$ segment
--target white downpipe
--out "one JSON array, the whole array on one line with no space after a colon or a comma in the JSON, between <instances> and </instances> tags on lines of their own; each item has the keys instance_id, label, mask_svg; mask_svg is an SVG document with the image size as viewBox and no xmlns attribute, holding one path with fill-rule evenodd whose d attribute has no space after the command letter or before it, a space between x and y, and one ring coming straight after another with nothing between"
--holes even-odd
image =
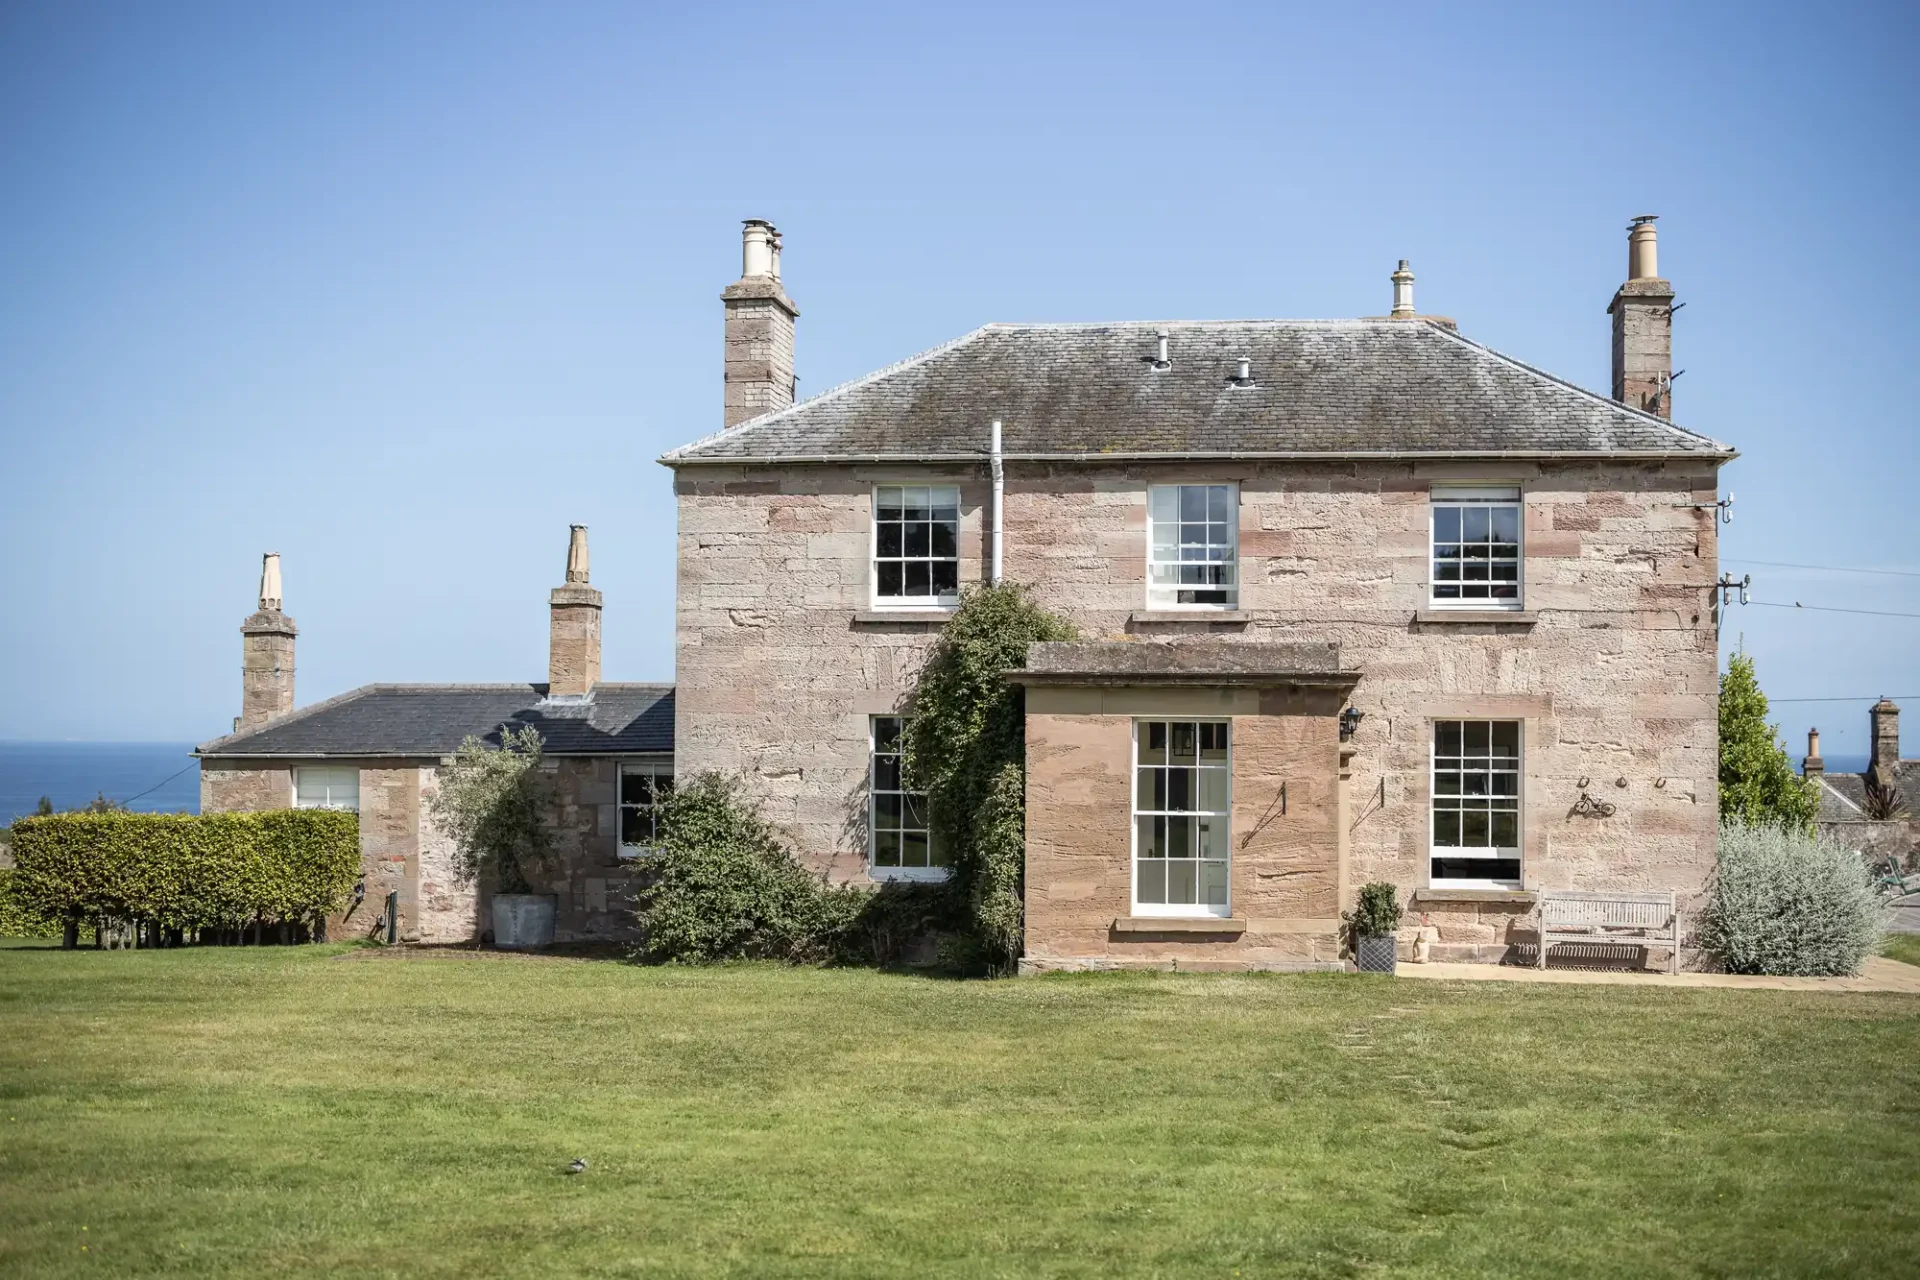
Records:
<instances>
[{"instance_id":1,"label":"white downpipe","mask_svg":"<svg viewBox=\"0 0 1920 1280\"><path fill-rule=\"evenodd\" d=\"M992 481L991 542L991 584L1001 584L1003 573L1003 538L1004 470L1002 448L1002 422L994 419L991 430L990 463Z\"/></svg>"}]
</instances>

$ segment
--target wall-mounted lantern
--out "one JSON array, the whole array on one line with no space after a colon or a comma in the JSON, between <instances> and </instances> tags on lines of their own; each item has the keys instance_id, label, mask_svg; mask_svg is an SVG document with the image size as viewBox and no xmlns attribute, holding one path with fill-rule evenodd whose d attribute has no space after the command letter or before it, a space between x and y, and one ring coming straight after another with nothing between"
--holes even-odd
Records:
<instances>
[{"instance_id":1,"label":"wall-mounted lantern","mask_svg":"<svg viewBox=\"0 0 1920 1280\"><path fill-rule=\"evenodd\" d=\"M1339 715L1339 739L1343 742L1350 740L1364 716L1362 712L1352 706L1348 706Z\"/></svg>"}]
</instances>

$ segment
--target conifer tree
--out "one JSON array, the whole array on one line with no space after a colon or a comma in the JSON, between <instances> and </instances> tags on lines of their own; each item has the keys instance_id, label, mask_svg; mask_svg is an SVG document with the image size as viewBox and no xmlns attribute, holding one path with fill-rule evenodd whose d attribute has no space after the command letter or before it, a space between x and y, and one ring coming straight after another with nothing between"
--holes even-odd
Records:
<instances>
[{"instance_id":1,"label":"conifer tree","mask_svg":"<svg viewBox=\"0 0 1920 1280\"><path fill-rule=\"evenodd\" d=\"M1723 822L1810 832L1818 803L1813 785L1796 774L1774 725L1767 723L1768 701L1759 687L1751 657L1736 653L1721 679L1719 706L1719 813Z\"/></svg>"}]
</instances>

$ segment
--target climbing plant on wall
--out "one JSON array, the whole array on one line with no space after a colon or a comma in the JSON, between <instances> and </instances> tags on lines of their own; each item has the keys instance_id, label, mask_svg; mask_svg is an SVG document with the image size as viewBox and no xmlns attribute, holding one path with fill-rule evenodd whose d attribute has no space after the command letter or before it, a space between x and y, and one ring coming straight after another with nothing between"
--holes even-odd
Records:
<instances>
[{"instance_id":1,"label":"climbing plant on wall","mask_svg":"<svg viewBox=\"0 0 1920 1280\"><path fill-rule=\"evenodd\" d=\"M1003 973L1017 961L1021 948L1024 845L1024 690L1004 679L1005 672L1024 666L1029 643L1077 639L1073 625L1041 608L1020 584L969 588L929 654L918 683L904 740L904 768L908 786L928 793L933 828L946 847L953 872L947 885L988 968Z\"/></svg>"}]
</instances>

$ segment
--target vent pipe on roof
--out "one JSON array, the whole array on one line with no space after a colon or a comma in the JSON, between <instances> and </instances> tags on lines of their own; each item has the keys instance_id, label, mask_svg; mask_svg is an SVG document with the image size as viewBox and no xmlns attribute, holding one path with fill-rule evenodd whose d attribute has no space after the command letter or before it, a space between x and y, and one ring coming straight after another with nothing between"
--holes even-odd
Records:
<instances>
[{"instance_id":1,"label":"vent pipe on roof","mask_svg":"<svg viewBox=\"0 0 1920 1280\"><path fill-rule=\"evenodd\" d=\"M1161 328L1157 333L1157 341L1156 356L1151 366L1156 370L1163 371L1171 368L1171 363L1169 348L1169 335L1167 330Z\"/></svg>"},{"instance_id":2,"label":"vent pipe on roof","mask_svg":"<svg viewBox=\"0 0 1920 1280\"><path fill-rule=\"evenodd\" d=\"M1402 259L1390 277L1393 287L1393 301L1390 316L1394 318L1413 318L1416 314L1413 298L1414 275L1409 268L1409 260Z\"/></svg>"}]
</instances>

